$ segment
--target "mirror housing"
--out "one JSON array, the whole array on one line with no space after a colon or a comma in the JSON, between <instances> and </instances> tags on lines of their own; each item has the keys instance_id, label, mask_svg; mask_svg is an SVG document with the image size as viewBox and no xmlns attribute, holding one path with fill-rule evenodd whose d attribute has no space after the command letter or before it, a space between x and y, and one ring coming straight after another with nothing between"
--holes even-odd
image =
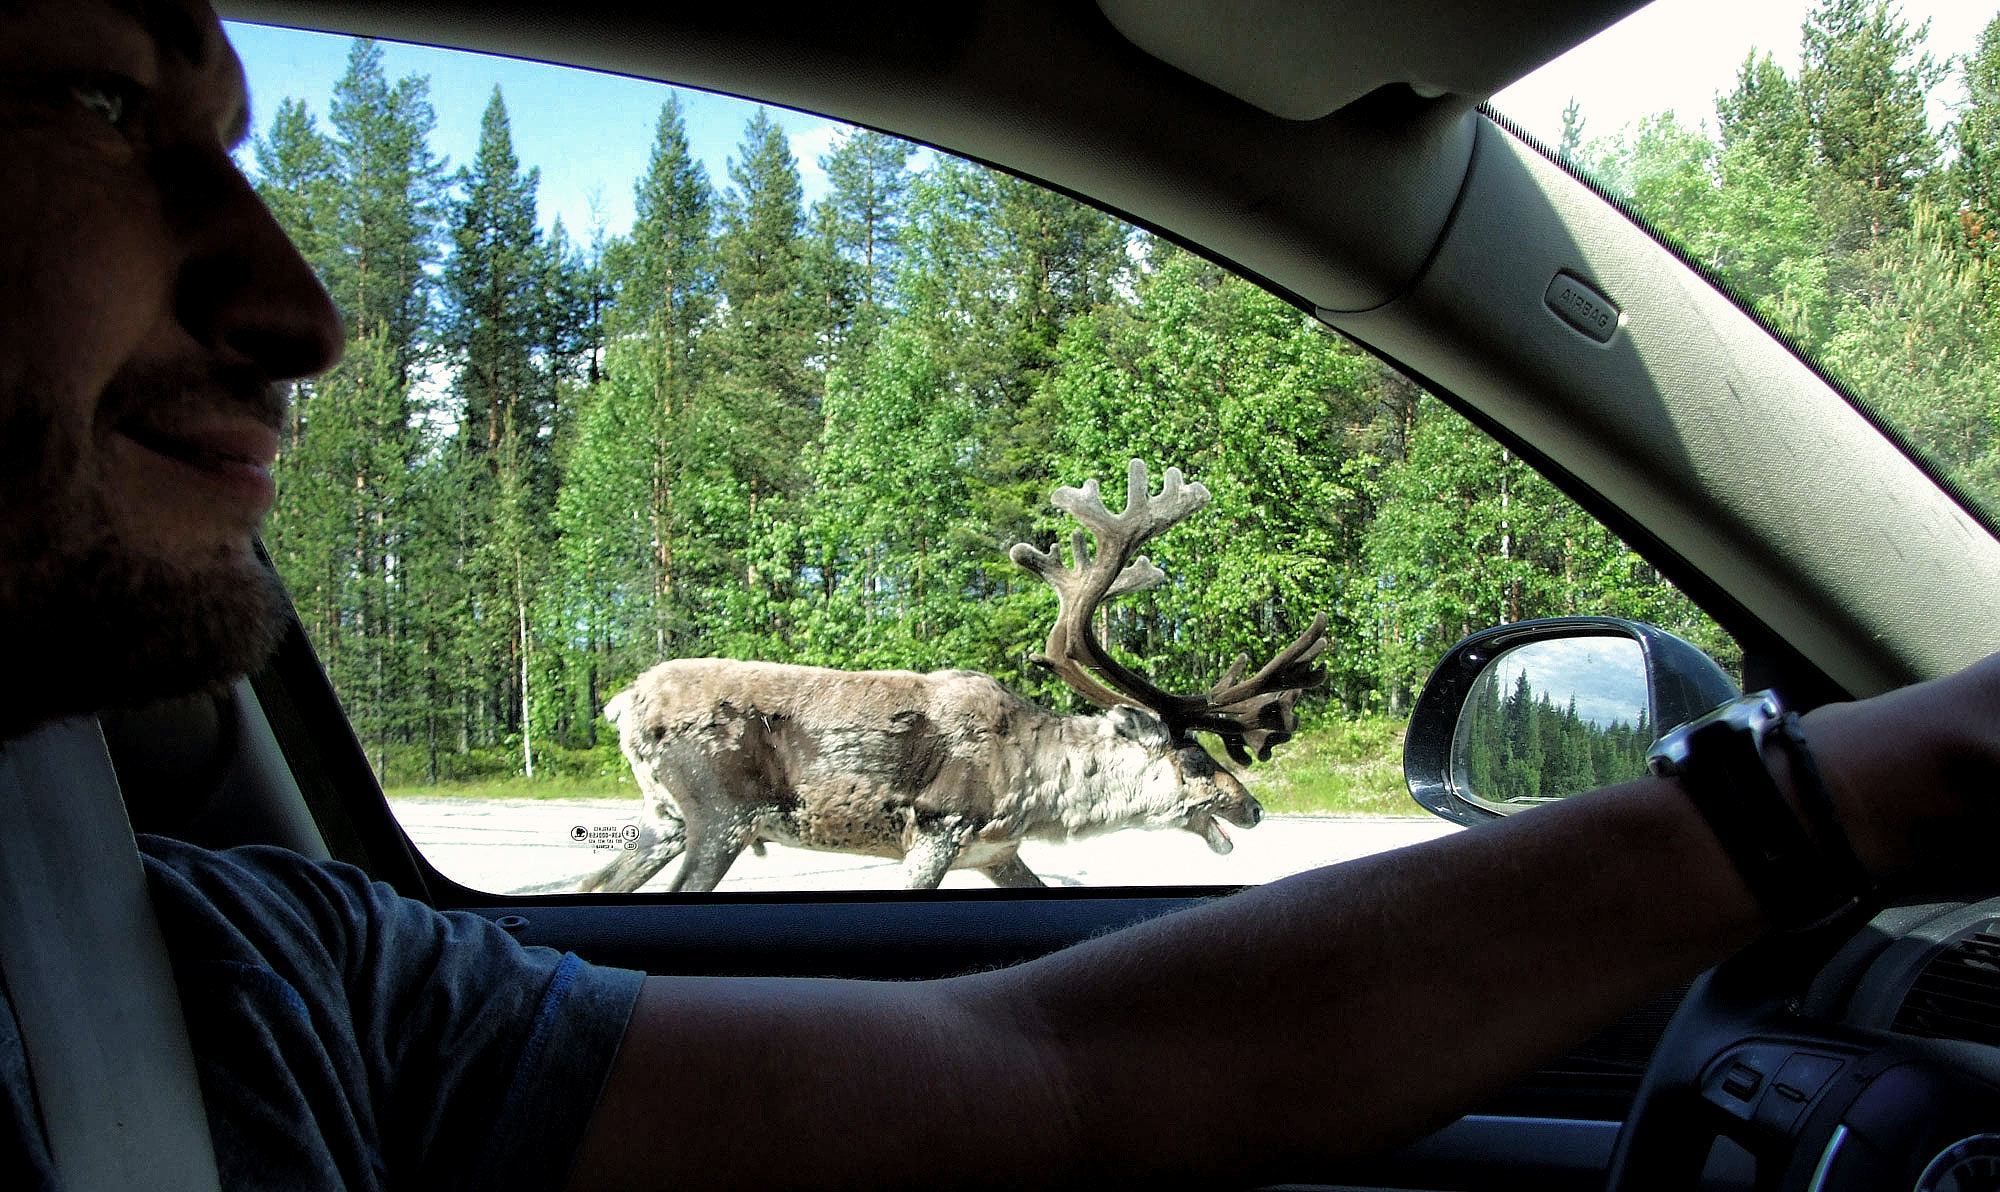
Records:
<instances>
[{"instance_id":1,"label":"mirror housing","mask_svg":"<svg viewBox=\"0 0 2000 1192\"><path fill-rule=\"evenodd\" d=\"M1488 691L1502 671L1493 669L1507 657L1522 665L1537 655L1547 658L1566 652L1557 642L1588 646L1591 638L1619 644L1613 653L1629 653L1636 665L1626 677L1635 693L1644 684L1643 724L1652 738L1742 694L1737 685L1705 652L1677 636L1641 622L1605 617L1571 617L1527 621L1491 628L1469 636L1450 650L1432 673L1414 707L1406 735L1404 767L1409 790L1418 804L1444 819L1467 826L1485 823L1544 800L1500 802L1471 789L1465 754L1471 734L1462 728L1469 708ZM1596 659L1599 675L1605 674L1602 659ZM1580 792L1565 790L1551 798Z\"/></svg>"}]
</instances>

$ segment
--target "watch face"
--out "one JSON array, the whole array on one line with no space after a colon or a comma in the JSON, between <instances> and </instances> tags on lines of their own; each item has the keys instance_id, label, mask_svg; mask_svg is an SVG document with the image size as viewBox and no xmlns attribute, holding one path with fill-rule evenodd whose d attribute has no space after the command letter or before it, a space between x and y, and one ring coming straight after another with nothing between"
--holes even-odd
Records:
<instances>
[{"instance_id":1,"label":"watch face","mask_svg":"<svg viewBox=\"0 0 2000 1192\"><path fill-rule=\"evenodd\" d=\"M1914 1192L2000 1192L2000 1134L1984 1133L1965 1138L1938 1154L1925 1169L1915 1186Z\"/></svg>"}]
</instances>

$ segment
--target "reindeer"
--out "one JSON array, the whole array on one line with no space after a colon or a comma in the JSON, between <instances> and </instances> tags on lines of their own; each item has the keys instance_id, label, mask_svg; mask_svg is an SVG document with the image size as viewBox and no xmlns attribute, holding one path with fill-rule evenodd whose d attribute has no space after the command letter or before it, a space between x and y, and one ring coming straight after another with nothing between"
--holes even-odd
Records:
<instances>
[{"instance_id":1,"label":"reindeer","mask_svg":"<svg viewBox=\"0 0 2000 1192\"><path fill-rule=\"evenodd\" d=\"M642 791L648 820L634 849L580 883L581 891L633 891L685 851L671 890L711 891L746 846L761 853L764 842L901 859L910 889L935 889L950 868L977 868L1002 888L1044 885L1017 854L1023 840L1073 838L1127 828L1181 828L1201 835L1218 854L1234 847L1223 823L1252 828L1263 815L1257 800L1193 738L1196 731L1215 734L1240 766L1262 759L1296 731L1296 695L1325 678L1315 661L1326 647L1324 615L1247 681L1241 655L1208 693L1166 693L1112 658L1089 628L1103 601L1158 585L1166 576L1137 549L1208 502L1208 489L1169 467L1158 495L1150 494L1146 465L1133 459L1125 512L1109 513L1096 482L1058 488L1050 499L1082 525L1072 535L1073 568L1063 565L1059 550L1016 544L1009 557L1055 588L1059 613L1038 661L1104 712L1090 715L1060 715L1015 695L989 676L968 670L858 672L713 658L666 661L643 674L605 706ZM1093 559L1084 530L1098 540Z\"/></svg>"}]
</instances>

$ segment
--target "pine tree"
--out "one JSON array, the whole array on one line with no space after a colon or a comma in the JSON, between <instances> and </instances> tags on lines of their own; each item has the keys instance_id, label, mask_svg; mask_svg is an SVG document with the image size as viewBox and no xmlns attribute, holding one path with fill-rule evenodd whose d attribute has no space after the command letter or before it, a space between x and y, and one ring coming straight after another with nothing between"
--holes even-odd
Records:
<instances>
[{"instance_id":1,"label":"pine tree","mask_svg":"<svg viewBox=\"0 0 2000 1192\"><path fill-rule=\"evenodd\" d=\"M1005 538L1025 538L1055 481L1050 465L1058 412L1046 386L1057 359L1060 338L1073 321L1110 302L1129 277L1129 228L1106 214L1039 185L996 173L991 178L992 310L1000 351L991 359L1001 369L992 384L978 465L987 495L978 503L984 522Z\"/></svg>"},{"instance_id":2,"label":"pine tree","mask_svg":"<svg viewBox=\"0 0 2000 1192\"><path fill-rule=\"evenodd\" d=\"M1565 106L1562 115L1562 124L1557 149L1558 156L1565 160L1577 160L1583 143L1584 120L1578 100L1572 97Z\"/></svg>"},{"instance_id":3,"label":"pine tree","mask_svg":"<svg viewBox=\"0 0 2000 1192\"><path fill-rule=\"evenodd\" d=\"M826 322L838 347L850 340L863 349L885 318L900 257L900 243L910 182L908 162L916 147L899 139L865 129L848 133L820 162L830 190L814 211L814 242L821 250L814 267L827 307Z\"/></svg>"},{"instance_id":4,"label":"pine tree","mask_svg":"<svg viewBox=\"0 0 2000 1192\"><path fill-rule=\"evenodd\" d=\"M283 574L363 744L381 769L405 730L394 704L405 675L400 649L402 621L391 564L405 541L401 517L407 492L410 433L404 418L406 392L395 371L395 345L377 335L353 338L340 365L316 382L311 398L300 405L296 441L273 468L280 495L266 529L267 546Z\"/></svg>"},{"instance_id":5,"label":"pine tree","mask_svg":"<svg viewBox=\"0 0 2000 1192\"><path fill-rule=\"evenodd\" d=\"M303 100L282 98L265 135L253 141L253 158L258 176L257 191L288 236L315 271L325 278L341 231L335 224L339 172L333 144L322 134Z\"/></svg>"},{"instance_id":6,"label":"pine tree","mask_svg":"<svg viewBox=\"0 0 2000 1192\"><path fill-rule=\"evenodd\" d=\"M689 515L712 528L703 544L702 603L727 610L737 636L717 648L749 653L779 647L786 632L779 607L790 600L799 560L767 558L774 535L784 537L806 479L805 455L819 428L826 344L825 303L816 301L809 286L801 183L786 135L765 109L759 108L749 121L729 170L732 188L722 207L718 283L726 298L713 377L705 387L694 437L724 471L697 491Z\"/></svg>"},{"instance_id":7,"label":"pine tree","mask_svg":"<svg viewBox=\"0 0 2000 1192\"><path fill-rule=\"evenodd\" d=\"M1926 185L1936 165L1937 150L1927 124L1926 97L1941 78L1943 68L1920 49L1928 33L1928 21L1912 29L1889 0L1821 0L1803 26L1802 67L1798 86L1812 147L1827 178L1828 217L1841 235L1840 246L1852 248L1909 224L1909 201Z\"/></svg>"},{"instance_id":8,"label":"pine tree","mask_svg":"<svg viewBox=\"0 0 2000 1192\"><path fill-rule=\"evenodd\" d=\"M1391 709L1399 711L1449 644L1484 625L1548 616L1590 613L1626 616L1659 625L1712 649L1728 650L1728 638L1605 527L1571 502L1538 473L1433 398L1425 397L1406 457L1383 471L1379 506L1366 529L1363 556L1377 606L1379 688Z\"/></svg>"},{"instance_id":9,"label":"pine tree","mask_svg":"<svg viewBox=\"0 0 2000 1192\"><path fill-rule=\"evenodd\" d=\"M820 382L810 363L817 354L813 305L805 293L802 193L797 167L782 127L760 107L747 125L729 172L733 188L724 206L719 251L719 284L727 298L729 371L737 389L746 393L752 405L744 411L768 419L764 428L780 451L798 446L807 416L816 411Z\"/></svg>"},{"instance_id":10,"label":"pine tree","mask_svg":"<svg viewBox=\"0 0 2000 1192\"><path fill-rule=\"evenodd\" d=\"M1990 511L2000 512L2000 374L1993 366L1997 344L1993 316L1987 305L1986 261L1961 253L1957 229L1928 203L1919 200L1909 229L1882 241L1868 259L1868 302L1851 304L1840 311L1838 330L1827 347L1827 361L1873 408L1883 413Z\"/></svg>"},{"instance_id":11,"label":"pine tree","mask_svg":"<svg viewBox=\"0 0 2000 1192\"><path fill-rule=\"evenodd\" d=\"M462 195L452 206L452 254L444 269L446 343L459 355L457 395L461 405L461 429L474 453L496 454L509 425L533 436L546 422L547 411L537 400L545 396L534 375L537 283L546 275L545 257L535 216L539 170L523 170L514 152L504 100L497 86L483 114L479 147L473 165L457 175Z\"/></svg>"},{"instance_id":12,"label":"pine tree","mask_svg":"<svg viewBox=\"0 0 2000 1192\"><path fill-rule=\"evenodd\" d=\"M253 142L253 157L258 173L257 190L286 234L322 280L328 275L340 244L336 210L341 182L332 144L319 130L303 100L288 98L281 101L266 135ZM290 416L280 446L288 454L297 450L301 428L300 415L314 387L310 380L293 383Z\"/></svg>"},{"instance_id":13,"label":"pine tree","mask_svg":"<svg viewBox=\"0 0 2000 1192\"><path fill-rule=\"evenodd\" d=\"M557 515L561 572L576 593L565 616L580 629L572 642L588 685L607 672L627 677L654 661L683 652L692 612L682 597L682 565L694 501L684 489L701 487L690 474L702 468L704 456L694 438L707 332L717 299L714 198L704 170L689 149L678 101L671 97L661 110L647 173L635 184L635 219L630 235L606 250L604 271L618 298L606 318L616 338L605 359L603 377L590 386L573 450L566 459Z\"/></svg>"},{"instance_id":14,"label":"pine tree","mask_svg":"<svg viewBox=\"0 0 2000 1192\"><path fill-rule=\"evenodd\" d=\"M633 226L617 257L619 332L646 335L665 356L661 375L687 368L698 331L714 308L717 293L714 233L715 200L704 166L692 155L678 99L671 95L660 111L647 172L634 186L635 209Z\"/></svg>"},{"instance_id":15,"label":"pine tree","mask_svg":"<svg viewBox=\"0 0 2000 1192\"><path fill-rule=\"evenodd\" d=\"M330 263L326 280L351 334L374 336L393 346L399 380L409 383L429 345L431 298L427 268L437 257L436 228L442 212L445 164L431 153L427 140L435 125L426 79L411 75L390 86L383 72L381 50L375 42L358 38L350 49L347 70L335 86L331 110L334 150L342 182L334 232L340 247Z\"/></svg>"},{"instance_id":16,"label":"pine tree","mask_svg":"<svg viewBox=\"0 0 2000 1192\"><path fill-rule=\"evenodd\" d=\"M543 368L555 379L586 384L595 379L605 338L604 314L610 298L601 253L574 242L559 217L551 225L544 253L545 276L537 291L535 340L548 354ZM556 442L563 443L570 411L558 402L555 419Z\"/></svg>"},{"instance_id":17,"label":"pine tree","mask_svg":"<svg viewBox=\"0 0 2000 1192\"><path fill-rule=\"evenodd\" d=\"M485 663L482 674L463 676L476 690L477 705L492 729L521 735L525 767L533 769L528 727L530 624L556 482L552 447L556 427L555 380L548 374L541 290L549 275L549 260L535 220L539 170L522 168L514 152L504 100L497 86L483 114L480 143L473 163L457 177L462 194L452 205L453 254L444 267L445 340L457 359L454 394L459 497L474 514L470 554L474 619L468 628Z\"/></svg>"},{"instance_id":18,"label":"pine tree","mask_svg":"<svg viewBox=\"0 0 2000 1192\"><path fill-rule=\"evenodd\" d=\"M1975 52L1964 61L1963 70L1966 96L1954 128L1956 155L1951 166L1950 197L1960 210L1961 232L1970 249L1982 259L1990 257L2000 242L2000 15L1981 31Z\"/></svg>"},{"instance_id":19,"label":"pine tree","mask_svg":"<svg viewBox=\"0 0 2000 1192\"><path fill-rule=\"evenodd\" d=\"M1070 320L1110 300L1129 268L1126 227L1102 212L1039 185L997 174L997 260L1002 290L1011 297L1002 312L1015 366L1031 374L1049 367L1055 342Z\"/></svg>"},{"instance_id":20,"label":"pine tree","mask_svg":"<svg viewBox=\"0 0 2000 1192\"><path fill-rule=\"evenodd\" d=\"M309 615L323 631L329 671L377 765L386 770L392 749L409 733L398 694L405 685L407 619L397 561L409 551L404 515L415 443L409 392L417 364L427 350L429 296L423 268L435 255L439 167L425 143L432 127L425 80L412 76L390 88L382 75L380 51L372 42L356 41L332 101L333 138L319 133L302 101L286 100L256 152L263 190L278 216L325 279L353 338L345 359L326 376L297 387L277 474L286 496L271 521L270 546L282 573L297 577Z\"/></svg>"},{"instance_id":21,"label":"pine tree","mask_svg":"<svg viewBox=\"0 0 2000 1192\"><path fill-rule=\"evenodd\" d=\"M1725 150L1743 147L1767 163L1775 177L1795 177L1806 168L1810 149L1806 111L1800 89L1767 52L1751 50L1739 68L1734 89L1717 98L1719 132Z\"/></svg>"}]
</instances>

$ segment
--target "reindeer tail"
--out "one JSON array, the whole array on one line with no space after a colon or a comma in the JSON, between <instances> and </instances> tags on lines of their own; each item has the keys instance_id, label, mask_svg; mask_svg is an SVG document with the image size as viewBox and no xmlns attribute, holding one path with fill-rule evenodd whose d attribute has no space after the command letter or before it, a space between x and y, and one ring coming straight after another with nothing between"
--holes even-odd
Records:
<instances>
[{"instance_id":1,"label":"reindeer tail","mask_svg":"<svg viewBox=\"0 0 2000 1192\"><path fill-rule=\"evenodd\" d=\"M633 696L633 689L627 688L612 697L604 706L604 715L615 725L620 725L623 718L630 710Z\"/></svg>"}]
</instances>

